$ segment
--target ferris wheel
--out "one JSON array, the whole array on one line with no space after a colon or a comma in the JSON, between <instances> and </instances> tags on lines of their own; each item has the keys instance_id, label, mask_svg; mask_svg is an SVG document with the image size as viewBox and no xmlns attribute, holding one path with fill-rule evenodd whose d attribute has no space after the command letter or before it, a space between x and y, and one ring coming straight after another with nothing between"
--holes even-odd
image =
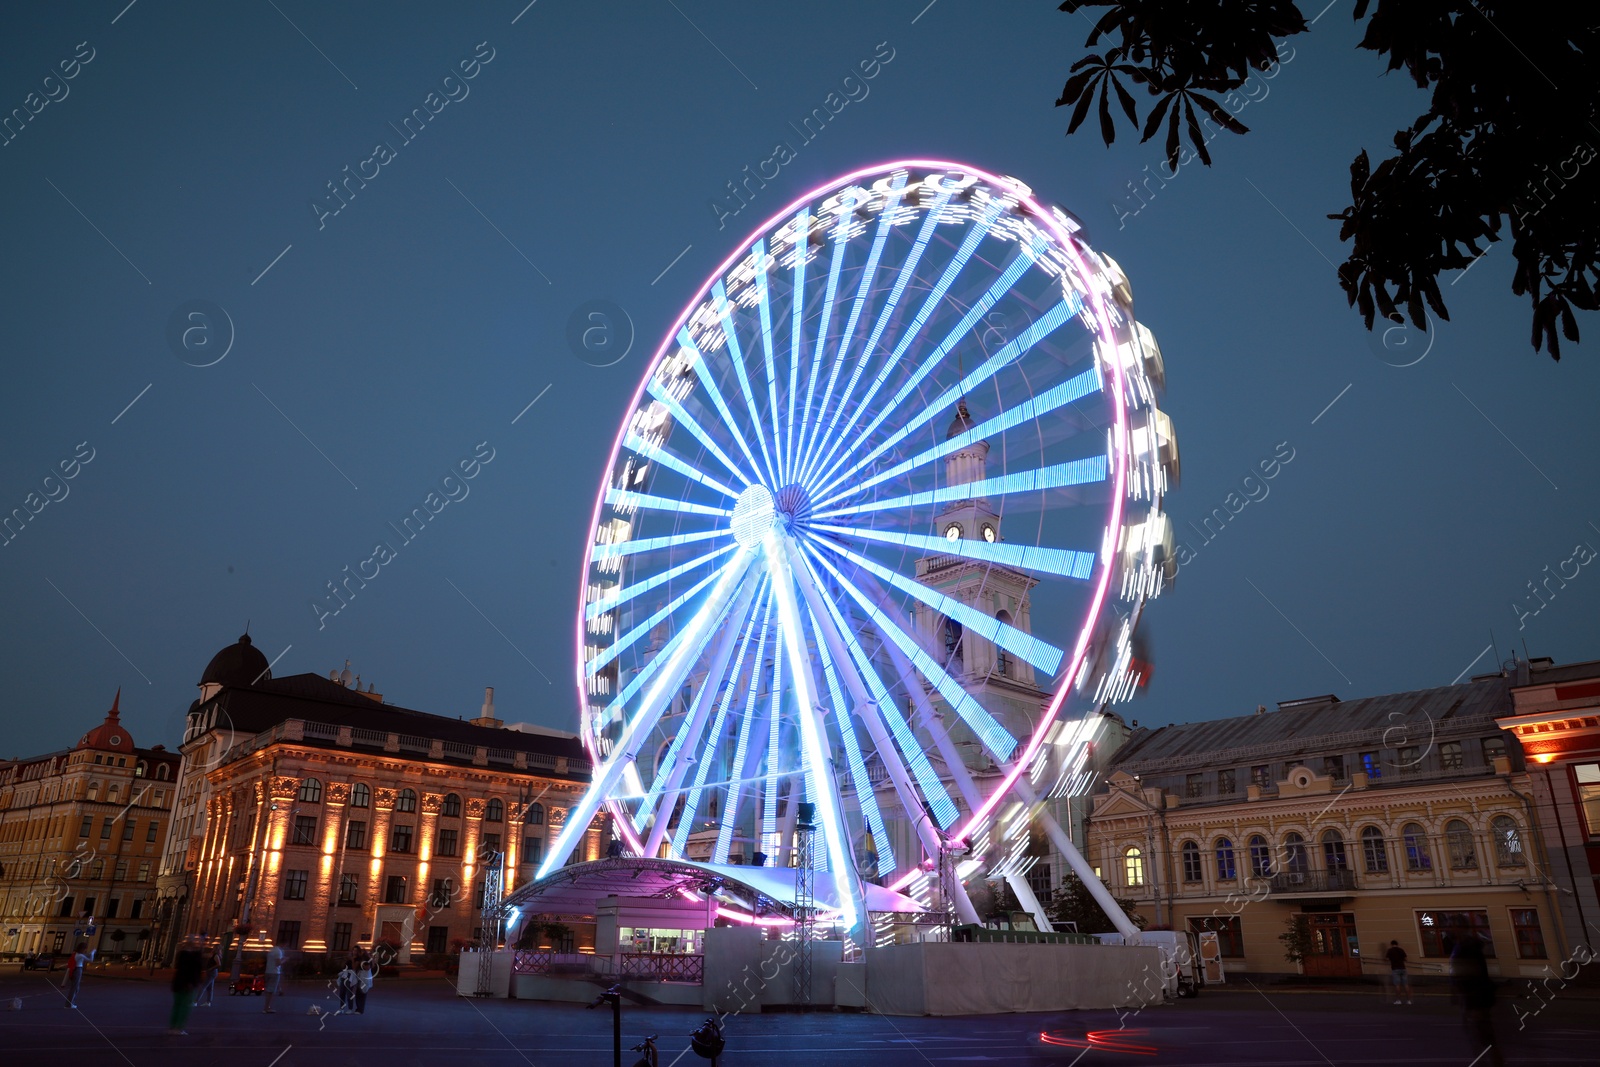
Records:
<instances>
[{"instance_id":1,"label":"ferris wheel","mask_svg":"<svg viewBox=\"0 0 1600 1067\"><path fill-rule=\"evenodd\" d=\"M912 888L951 852L991 866L1017 852L1012 800L1070 793L1083 765L1086 713L1130 696L1142 679L1132 640L1143 606L1175 573L1172 533L1160 501L1178 466L1172 423L1156 404L1165 381L1160 349L1132 315L1130 286L1116 262L1091 250L1073 216L1040 203L1021 182L950 162L911 160L851 173L799 199L753 232L702 286L658 347L617 434L595 507L577 621L577 681L595 779L537 873L557 871L603 804L627 847L640 856L792 866L797 812L815 812L816 862L847 927L855 925L862 881ZM971 907L955 878L955 909L970 920Z\"/></svg>"}]
</instances>

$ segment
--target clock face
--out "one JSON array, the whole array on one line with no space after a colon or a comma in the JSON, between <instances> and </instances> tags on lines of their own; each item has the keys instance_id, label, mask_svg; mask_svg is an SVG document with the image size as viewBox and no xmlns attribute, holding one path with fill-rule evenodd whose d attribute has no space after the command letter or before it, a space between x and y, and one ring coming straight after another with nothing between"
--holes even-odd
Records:
<instances>
[{"instance_id":1,"label":"clock face","mask_svg":"<svg viewBox=\"0 0 1600 1067\"><path fill-rule=\"evenodd\" d=\"M962 535L962 530L959 524L952 523L945 529L945 537L950 541L956 541L960 539Z\"/></svg>"},{"instance_id":2,"label":"clock face","mask_svg":"<svg viewBox=\"0 0 1600 1067\"><path fill-rule=\"evenodd\" d=\"M993 526L985 523L982 527L982 533L983 539L987 542L993 543L996 539L996 532Z\"/></svg>"}]
</instances>

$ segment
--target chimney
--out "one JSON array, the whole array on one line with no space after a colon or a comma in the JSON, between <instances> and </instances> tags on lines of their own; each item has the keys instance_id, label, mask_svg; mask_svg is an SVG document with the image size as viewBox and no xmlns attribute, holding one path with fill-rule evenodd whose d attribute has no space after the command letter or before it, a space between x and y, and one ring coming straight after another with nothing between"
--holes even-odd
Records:
<instances>
[{"instance_id":1,"label":"chimney","mask_svg":"<svg viewBox=\"0 0 1600 1067\"><path fill-rule=\"evenodd\" d=\"M492 686L486 687L484 701L479 716L470 722L475 725L498 728L503 726L503 721L495 717L494 696L494 690Z\"/></svg>"}]
</instances>

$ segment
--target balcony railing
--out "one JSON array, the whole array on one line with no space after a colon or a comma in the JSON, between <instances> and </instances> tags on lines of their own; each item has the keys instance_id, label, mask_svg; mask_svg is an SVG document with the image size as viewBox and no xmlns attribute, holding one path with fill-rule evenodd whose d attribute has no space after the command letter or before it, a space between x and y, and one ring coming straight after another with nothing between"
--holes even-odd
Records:
<instances>
[{"instance_id":1,"label":"balcony railing","mask_svg":"<svg viewBox=\"0 0 1600 1067\"><path fill-rule=\"evenodd\" d=\"M1322 893L1350 891L1357 887L1354 872L1347 870L1283 872L1273 875L1270 881L1270 891L1275 894Z\"/></svg>"}]
</instances>

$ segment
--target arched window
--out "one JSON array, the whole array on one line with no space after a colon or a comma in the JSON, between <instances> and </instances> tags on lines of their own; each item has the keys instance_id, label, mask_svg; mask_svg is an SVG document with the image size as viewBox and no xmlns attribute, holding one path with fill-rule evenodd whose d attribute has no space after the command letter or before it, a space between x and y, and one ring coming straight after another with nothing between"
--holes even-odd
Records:
<instances>
[{"instance_id":1,"label":"arched window","mask_svg":"<svg viewBox=\"0 0 1600 1067\"><path fill-rule=\"evenodd\" d=\"M963 632L962 623L952 618L946 617L944 621L944 642L948 662L960 663L962 659L961 639Z\"/></svg>"},{"instance_id":2,"label":"arched window","mask_svg":"<svg viewBox=\"0 0 1600 1067\"><path fill-rule=\"evenodd\" d=\"M1361 837L1366 873L1386 873L1389 869L1386 844L1383 830L1377 826L1366 826L1361 833Z\"/></svg>"},{"instance_id":3,"label":"arched window","mask_svg":"<svg viewBox=\"0 0 1600 1067\"><path fill-rule=\"evenodd\" d=\"M315 778L307 778L302 780L299 789L298 800L303 803L320 803L322 797L323 787L321 781Z\"/></svg>"},{"instance_id":4,"label":"arched window","mask_svg":"<svg viewBox=\"0 0 1600 1067\"><path fill-rule=\"evenodd\" d=\"M542 825L545 821L545 810L542 804L538 802L534 802L528 806L525 821L525 825ZM680 796L680 802L684 799Z\"/></svg>"},{"instance_id":5,"label":"arched window","mask_svg":"<svg viewBox=\"0 0 1600 1067\"><path fill-rule=\"evenodd\" d=\"M1501 867L1520 867L1526 864L1519 828L1515 820L1505 815L1498 815L1491 820L1491 831L1494 843L1497 865Z\"/></svg>"},{"instance_id":6,"label":"arched window","mask_svg":"<svg viewBox=\"0 0 1600 1067\"><path fill-rule=\"evenodd\" d=\"M1193 841L1185 841L1181 847L1183 878L1184 882L1193 883L1200 882L1203 876L1201 856L1198 844Z\"/></svg>"},{"instance_id":7,"label":"arched window","mask_svg":"<svg viewBox=\"0 0 1600 1067\"><path fill-rule=\"evenodd\" d=\"M1258 834L1250 837L1248 842L1251 870L1252 875L1259 877L1270 877L1273 872L1273 867L1270 847L1264 837Z\"/></svg>"},{"instance_id":8,"label":"arched window","mask_svg":"<svg viewBox=\"0 0 1600 1067\"><path fill-rule=\"evenodd\" d=\"M357 783L352 786L350 797L350 807L355 808L369 808L371 795L369 787L363 783Z\"/></svg>"},{"instance_id":9,"label":"arched window","mask_svg":"<svg viewBox=\"0 0 1600 1067\"><path fill-rule=\"evenodd\" d=\"M169 779L169 766L164 763L158 766L156 773L156 779L164 781Z\"/></svg>"},{"instance_id":10,"label":"arched window","mask_svg":"<svg viewBox=\"0 0 1600 1067\"><path fill-rule=\"evenodd\" d=\"M1136 847L1131 847L1125 850L1123 860L1125 880L1125 885L1130 888L1144 887L1145 877L1144 861L1141 850Z\"/></svg>"},{"instance_id":11,"label":"arched window","mask_svg":"<svg viewBox=\"0 0 1600 1067\"><path fill-rule=\"evenodd\" d=\"M492 822L501 822L504 818L504 806L501 800L497 798L492 798L487 803L484 817L485 821Z\"/></svg>"},{"instance_id":12,"label":"arched window","mask_svg":"<svg viewBox=\"0 0 1600 1067\"><path fill-rule=\"evenodd\" d=\"M1412 822L1404 825L1402 832L1403 845L1405 850L1408 869L1414 871L1432 870L1432 863L1424 829L1418 823Z\"/></svg>"},{"instance_id":13,"label":"arched window","mask_svg":"<svg viewBox=\"0 0 1600 1067\"><path fill-rule=\"evenodd\" d=\"M1348 862L1344 840L1341 833L1335 829L1327 829L1321 836L1325 869L1330 872L1340 872L1348 870Z\"/></svg>"},{"instance_id":14,"label":"arched window","mask_svg":"<svg viewBox=\"0 0 1600 1067\"><path fill-rule=\"evenodd\" d=\"M1308 869L1307 853L1304 838L1297 832L1290 831L1284 838L1284 867L1289 874L1304 875Z\"/></svg>"},{"instance_id":15,"label":"arched window","mask_svg":"<svg viewBox=\"0 0 1600 1067\"><path fill-rule=\"evenodd\" d=\"M135 777L146 777L148 773L148 765L146 761L140 760L135 764Z\"/></svg>"},{"instance_id":16,"label":"arched window","mask_svg":"<svg viewBox=\"0 0 1600 1067\"><path fill-rule=\"evenodd\" d=\"M1446 839L1451 869L1476 869L1478 865L1472 832L1468 824L1464 820L1455 819L1448 822L1446 826Z\"/></svg>"},{"instance_id":17,"label":"arched window","mask_svg":"<svg viewBox=\"0 0 1600 1067\"><path fill-rule=\"evenodd\" d=\"M996 645L996 672L1002 676L1009 676L1011 672L1011 662L1010 657L1006 650ZM1012 616L1007 610L1001 609L996 614L997 621L1006 625L1012 625Z\"/></svg>"},{"instance_id":18,"label":"arched window","mask_svg":"<svg viewBox=\"0 0 1600 1067\"><path fill-rule=\"evenodd\" d=\"M1217 840L1215 848L1218 880L1232 880L1236 877L1235 854L1231 839L1225 837Z\"/></svg>"},{"instance_id":19,"label":"arched window","mask_svg":"<svg viewBox=\"0 0 1600 1067\"><path fill-rule=\"evenodd\" d=\"M443 799L440 814L445 817L459 817L461 813L461 797L455 793L449 793Z\"/></svg>"},{"instance_id":20,"label":"arched window","mask_svg":"<svg viewBox=\"0 0 1600 1067\"><path fill-rule=\"evenodd\" d=\"M417 793L408 787L400 791L396 798L395 807L396 812L415 812L417 803Z\"/></svg>"}]
</instances>

